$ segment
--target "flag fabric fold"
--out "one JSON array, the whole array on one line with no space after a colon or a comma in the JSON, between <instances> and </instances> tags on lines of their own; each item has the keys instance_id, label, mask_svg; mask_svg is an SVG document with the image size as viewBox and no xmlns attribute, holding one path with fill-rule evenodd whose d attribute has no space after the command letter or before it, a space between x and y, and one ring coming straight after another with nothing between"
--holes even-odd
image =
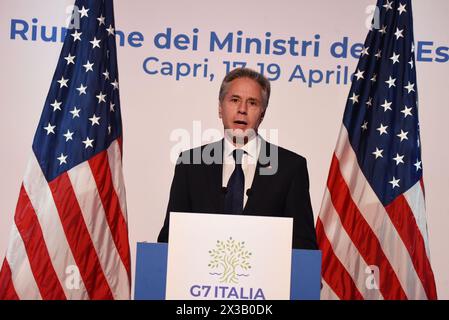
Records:
<instances>
[{"instance_id":1,"label":"flag fabric fold","mask_svg":"<svg viewBox=\"0 0 449 320\"><path fill-rule=\"evenodd\" d=\"M317 225L317 235L319 246L323 253L322 278L323 286L321 299L437 299L434 277L430 262L430 254L425 210L423 172L418 113L415 55L411 0L379 0L372 27L367 36L353 80L343 117L343 121L333 156Z\"/></svg>"},{"instance_id":2,"label":"flag fabric fold","mask_svg":"<svg viewBox=\"0 0 449 320\"><path fill-rule=\"evenodd\" d=\"M31 154L20 191L8 248L0 273L0 299L130 299L131 278L125 190L122 172L122 122L121 118L113 4L112 0L77 0L74 5L71 25L67 30L66 36L49 91L33 141Z\"/></svg>"}]
</instances>

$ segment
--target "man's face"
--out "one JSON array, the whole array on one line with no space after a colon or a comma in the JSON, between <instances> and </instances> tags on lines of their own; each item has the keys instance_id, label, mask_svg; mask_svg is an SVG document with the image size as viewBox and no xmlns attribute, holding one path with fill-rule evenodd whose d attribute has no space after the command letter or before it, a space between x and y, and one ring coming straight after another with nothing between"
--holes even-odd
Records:
<instances>
[{"instance_id":1,"label":"man's face","mask_svg":"<svg viewBox=\"0 0 449 320\"><path fill-rule=\"evenodd\" d=\"M251 135L251 133L256 133L258 128L264 117L264 109L262 97L262 88L256 81L249 78L244 77L242 78L237 78L230 83L228 90L223 100L219 106L219 116L222 120L225 131L233 131L234 135L241 136L242 134L247 137Z\"/></svg>"}]
</instances>

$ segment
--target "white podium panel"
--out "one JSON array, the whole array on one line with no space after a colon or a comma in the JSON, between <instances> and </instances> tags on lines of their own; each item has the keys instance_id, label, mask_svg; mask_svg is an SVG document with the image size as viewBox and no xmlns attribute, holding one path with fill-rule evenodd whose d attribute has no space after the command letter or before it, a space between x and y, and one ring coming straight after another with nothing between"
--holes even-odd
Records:
<instances>
[{"instance_id":1,"label":"white podium panel","mask_svg":"<svg viewBox=\"0 0 449 320\"><path fill-rule=\"evenodd\" d=\"M276 299L290 299L290 284L293 218L287 218L234 215L183 213L171 213L168 254L166 299L247 299L251 300Z\"/></svg>"}]
</instances>

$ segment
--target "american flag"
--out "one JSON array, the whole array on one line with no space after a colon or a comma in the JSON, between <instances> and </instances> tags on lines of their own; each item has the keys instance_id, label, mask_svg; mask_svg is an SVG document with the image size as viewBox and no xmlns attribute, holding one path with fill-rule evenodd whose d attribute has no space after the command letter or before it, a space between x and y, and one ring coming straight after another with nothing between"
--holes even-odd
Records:
<instances>
[{"instance_id":1,"label":"american flag","mask_svg":"<svg viewBox=\"0 0 449 320\"><path fill-rule=\"evenodd\" d=\"M0 273L0 299L130 299L130 257L128 237L125 191L122 173L122 129L120 108L114 16L112 0L76 0L72 17L75 27L68 29L58 63L34 138L32 152L20 191L8 248Z\"/></svg>"},{"instance_id":2,"label":"american flag","mask_svg":"<svg viewBox=\"0 0 449 320\"><path fill-rule=\"evenodd\" d=\"M319 246L323 253L322 278L323 282L322 299L437 299L435 283L430 261L430 254L425 209L423 175L419 126L411 0L383 0L377 2L379 25L371 28L366 39L355 74L344 114L342 125L332 160L326 188L317 224L317 231Z\"/></svg>"}]
</instances>

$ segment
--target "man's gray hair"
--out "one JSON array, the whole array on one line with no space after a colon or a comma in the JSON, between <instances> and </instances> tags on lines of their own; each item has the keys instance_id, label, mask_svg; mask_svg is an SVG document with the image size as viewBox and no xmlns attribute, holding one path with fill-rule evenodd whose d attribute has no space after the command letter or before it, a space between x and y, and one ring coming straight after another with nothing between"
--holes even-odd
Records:
<instances>
[{"instance_id":1,"label":"man's gray hair","mask_svg":"<svg viewBox=\"0 0 449 320\"><path fill-rule=\"evenodd\" d=\"M228 73L224 78L221 85L219 93L219 102L222 103L228 91L231 82L236 79L241 78L249 78L254 80L261 86L262 90L262 100L263 98L262 104L265 110L268 106L269 99L270 97L270 93L271 89L269 80L263 75L251 69L247 68L237 68Z\"/></svg>"}]
</instances>

